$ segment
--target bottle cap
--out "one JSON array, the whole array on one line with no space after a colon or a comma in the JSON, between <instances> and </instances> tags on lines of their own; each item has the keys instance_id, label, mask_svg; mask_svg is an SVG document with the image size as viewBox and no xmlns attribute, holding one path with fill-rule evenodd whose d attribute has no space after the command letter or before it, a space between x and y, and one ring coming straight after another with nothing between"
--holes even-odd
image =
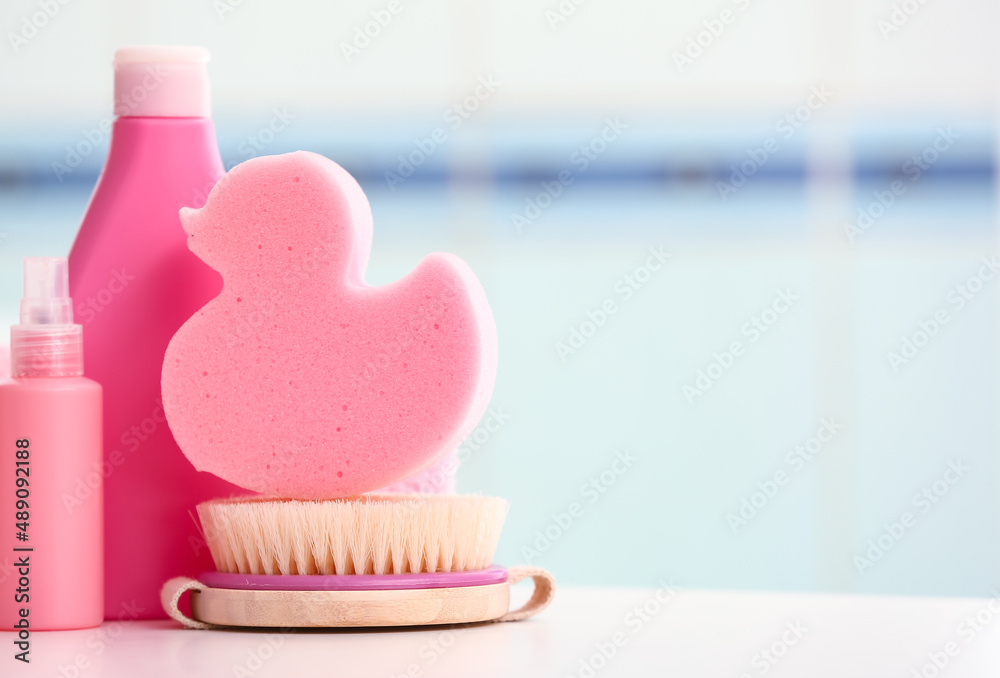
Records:
<instances>
[{"instance_id":1,"label":"bottle cap","mask_svg":"<svg viewBox=\"0 0 1000 678\"><path fill-rule=\"evenodd\" d=\"M190 46L136 46L117 49L114 59L114 115L126 117L210 117L210 85L207 69L210 54L206 48Z\"/></svg>"},{"instance_id":2,"label":"bottle cap","mask_svg":"<svg viewBox=\"0 0 1000 678\"><path fill-rule=\"evenodd\" d=\"M68 292L68 262L66 258L44 257L26 257L24 261L24 291L20 308L20 324L11 328L11 376L16 377L38 377L81 376L83 372L82 326L73 323L72 301Z\"/></svg>"},{"instance_id":3,"label":"bottle cap","mask_svg":"<svg viewBox=\"0 0 1000 678\"><path fill-rule=\"evenodd\" d=\"M20 324L25 325L64 325L73 323L72 303L68 291L68 262L66 258L46 257L26 257L23 262L24 291L20 306Z\"/></svg>"}]
</instances>

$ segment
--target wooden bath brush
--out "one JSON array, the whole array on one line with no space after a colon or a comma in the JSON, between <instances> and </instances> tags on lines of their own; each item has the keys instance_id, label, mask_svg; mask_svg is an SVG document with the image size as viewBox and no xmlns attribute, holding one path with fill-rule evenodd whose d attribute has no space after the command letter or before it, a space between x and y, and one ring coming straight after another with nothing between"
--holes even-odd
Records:
<instances>
[{"instance_id":1,"label":"wooden bath brush","mask_svg":"<svg viewBox=\"0 0 1000 678\"><path fill-rule=\"evenodd\" d=\"M554 596L554 579L542 569L526 567L506 568L490 565L508 505L502 499L474 496L441 496L369 495L358 498L331 501L253 500L207 502L198 507L205 535L218 571L202 574L198 579L178 578L167 582L162 591L163 606L171 616L190 628L238 627L336 627L403 626L520 620L544 610ZM527 604L515 611L509 611L509 587L525 578L532 578L536 588ZM191 615L181 612L180 599L189 590Z\"/></svg>"}]
</instances>

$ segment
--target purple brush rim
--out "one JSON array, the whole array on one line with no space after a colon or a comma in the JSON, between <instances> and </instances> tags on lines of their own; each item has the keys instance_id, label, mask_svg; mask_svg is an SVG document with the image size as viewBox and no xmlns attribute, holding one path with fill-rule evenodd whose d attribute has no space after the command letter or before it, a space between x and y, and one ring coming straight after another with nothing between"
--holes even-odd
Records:
<instances>
[{"instance_id":1,"label":"purple brush rim","mask_svg":"<svg viewBox=\"0 0 1000 678\"><path fill-rule=\"evenodd\" d=\"M211 588L241 590L308 591L338 591L409 590L477 586L503 583L507 581L507 570L503 567L494 565L486 569L474 571L379 575L265 575L211 572L203 573L199 578L200 583Z\"/></svg>"}]
</instances>

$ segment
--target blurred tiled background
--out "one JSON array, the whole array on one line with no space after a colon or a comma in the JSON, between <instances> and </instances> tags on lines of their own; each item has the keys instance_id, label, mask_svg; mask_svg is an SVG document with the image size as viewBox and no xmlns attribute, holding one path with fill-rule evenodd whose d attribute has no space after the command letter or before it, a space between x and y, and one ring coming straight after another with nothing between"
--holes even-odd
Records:
<instances>
[{"instance_id":1,"label":"blurred tiled background","mask_svg":"<svg viewBox=\"0 0 1000 678\"><path fill-rule=\"evenodd\" d=\"M832 0L473 2L434 0L333 3L294 1L4 0L0 22L0 322L15 319L21 256L67 252L108 147L99 125L111 115L111 58L115 47L136 43L200 43L212 49L213 111L226 166L257 154L309 149L329 155L356 175L372 202L376 228L368 281L378 284L403 275L429 251L450 250L468 259L487 289L499 326L501 362L493 403L507 417L498 432L481 431L469 443L460 489L505 495L513 502L498 561L541 563L567 583L652 584L660 578L698 587L985 595L1000 585L999 277L980 261L998 254L995 176L1000 6L987 0L836 2ZM921 330L942 308L949 318L924 345ZM643 270L653 247L672 255L658 271ZM835 423L829 442L811 441L825 421ZM615 300L617 312L600 320L606 299ZM614 462L627 449L635 461Z\"/></svg>"}]
</instances>

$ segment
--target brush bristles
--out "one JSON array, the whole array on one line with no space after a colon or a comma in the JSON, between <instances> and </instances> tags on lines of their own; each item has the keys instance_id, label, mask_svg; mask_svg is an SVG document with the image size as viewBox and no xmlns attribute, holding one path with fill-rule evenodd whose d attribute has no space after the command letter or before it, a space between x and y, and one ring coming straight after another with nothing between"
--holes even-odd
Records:
<instances>
[{"instance_id":1,"label":"brush bristles","mask_svg":"<svg viewBox=\"0 0 1000 678\"><path fill-rule=\"evenodd\" d=\"M197 506L207 544L219 572L247 574L398 574L424 572L450 572L482 569L490 566L508 509L505 499L474 496L365 495L357 498L323 501L256 499L215 500Z\"/></svg>"}]
</instances>

